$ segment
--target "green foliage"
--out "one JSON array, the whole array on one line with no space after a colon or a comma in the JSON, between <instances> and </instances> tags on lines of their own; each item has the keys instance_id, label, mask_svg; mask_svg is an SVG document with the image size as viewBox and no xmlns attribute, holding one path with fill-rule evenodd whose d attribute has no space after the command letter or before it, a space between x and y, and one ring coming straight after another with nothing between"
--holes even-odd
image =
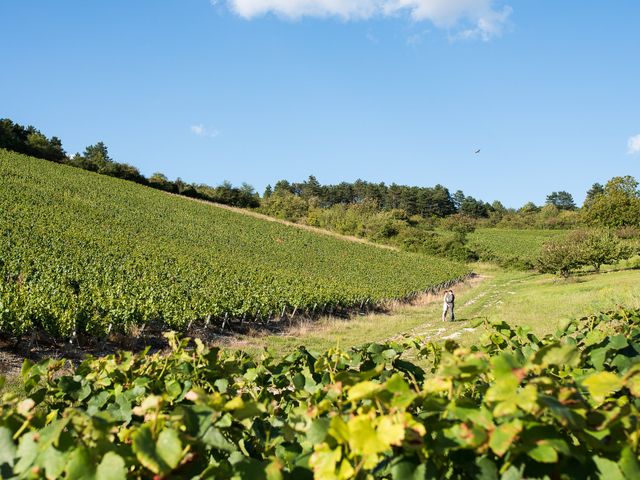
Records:
<instances>
[{"instance_id":1,"label":"green foliage","mask_svg":"<svg viewBox=\"0 0 640 480\"><path fill-rule=\"evenodd\" d=\"M467 268L458 263L345 241L172 196L142 186L0 150L0 334L17 336L39 328L57 337L84 333L102 335L110 331L128 331L151 322L161 322L175 329L183 329L193 321L207 322L220 327L226 318L265 321L298 312L317 313L404 298L468 274Z\"/></svg>"},{"instance_id":2,"label":"green foliage","mask_svg":"<svg viewBox=\"0 0 640 480\"><path fill-rule=\"evenodd\" d=\"M609 181L600 193L595 193L586 205L585 218L592 224L598 225L611 228L630 226L640 227L640 192L638 189L638 182L631 176L615 177Z\"/></svg>"},{"instance_id":3,"label":"green foliage","mask_svg":"<svg viewBox=\"0 0 640 480\"><path fill-rule=\"evenodd\" d=\"M259 211L264 214L274 217L294 222L298 222L306 218L309 210L308 202L301 198L290 193L286 192L272 195L262 200Z\"/></svg>"},{"instance_id":4,"label":"green foliage","mask_svg":"<svg viewBox=\"0 0 640 480\"><path fill-rule=\"evenodd\" d=\"M441 220L440 225L443 229L462 235L466 235L474 232L476 228L476 222L473 217L471 217L461 214L456 214Z\"/></svg>"},{"instance_id":5,"label":"green foliage","mask_svg":"<svg viewBox=\"0 0 640 480\"><path fill-rule=\"evenodd\" d=\"M569 322L554 335L538 338L525 328L513 328L505 323L487 324L487 334L477 347L463 349L450 340L443 347L416 339L313 354L302 347L279 361L267 353L255 359L240 352L223 351L169 335L172 352L162 355L121 353L103 358L89 358L74 368L61 359L23 365L26 399L6 394L0 403L0 468L3 478L141 478L386 479L425 478L636 479L640 470L638 429L640 424L640 311L621 310ZM403 357L421 357L424 369Z\"/></svg>"},{"instance_id":6,"label":"green foliage","mask_svg":"<svg viewBox=\"0 0 640 480\"><path fill-rule=\"evenodd\" d=\"M565 191L560 191L558 192L553 192L547 196L546 201L546 205L552 205L561 210L574 210L577 208L571 194Z\"/></svg>"},{"instance_id":7,"label":"green foliage","mask_svg":"<svg viewBox=\"0 0 640 480\"><path fill-rule=\"evenodd\" d=\"M541 208L534 203L532 202L528 202L522 206L519 210L519 213L526 214L533 214L539 212Z\"/></svg>"},{"instance_id":8,"label":"green foliage","mask_svg":"<svg viewBox=\"0 0 640 480\"><path fill-rule=\"evenodd\" d=\"M107 147L103 142L98 142L96 145L87 146L83 155L87 162L96 166L97 169L103 168L108 164L114 162L109 155Z\"/></svg>"},{"instance_id":9,"label":"green foliage","mask_svg":"<svg viewBox=\"0 0 640 480\"><path fill-rule=\"evenodd\" d=\"M492 207L489 205L470 196L466 196L460 204L459 213L468 217L477 218L488 217Z\"/></svg>"},{"instance_id":10,"label":"green foliage","mask_svg":"<svg viewBox=\"0 0 640 480\"><path fill-rule=\"evenodd\" d=\"M595 271L600 271L600 266L608 264L614 264L621 260L627 259L631 257L633 253L632 249L628 246L622 243L616 234L609 230L592 230L584 232L576 232L577 237L575 240L578 244L580 251L580 255L583 264L592 266Z\"/></svg>"},{"instance_id":11,"label":"green foliage","mask_svg":"<svg viewBox=\"0 0 640 480\"><path fill-rule=\"evenodd\" d=\"M411 216L404 210L382 210L376 199L366 199L356 204L339 204L324 208L317 197L306 198L291 193L292 185L283 181L278 184L276 192L263 200L259 211L268 215L349 235L365 238L371 241L396 246L406 251L417 252L446 257L461 261L473 261L478 259L495 262L504 267L522 269L532 269L545 241L552 237L564 235L563 229L573 227L581 222L580 212L559 209L552 204L542 208L518 213L510 212L497 202L492 206L489 220L461 214L453 214L440 219L434 217L426 219L418 215ZM460 192L455 192L463 201L467 198ZM480 228L489 225L495 228ZM544 230L531 227L544 227ZM475 234L475 228L481 229Z\"/></svg>"},{"instance_id":12,"label":"green foliage","mask_svg":"<svg viewBox=\"0 0 640 480\"><path fill-rule=\"evenodd\" d=\"M620 239L627 240L635 240L640 239L640 228L631 226L625 226L627 227L622 227L616 230L616 234Z\"/></svg>"},{"instance_id":13,"label":"green foliage","mask_svg":"<svg viewBox=\"0 0 640 480\"><path fill-rule=\"evenodd\" d=\"M418 215L409 216L406 211L401 209L382 210L375 199L366 199L354 205L340 204L325 208L318 206L319 199L315 197L306 200L302 197L288 192L285 182L279 182L275 193L263 200L259 211L270 216L337 232L341 234L365 238L373 242L396 246L406 251L444 257L464 262L477 260L477 256L467 245L467 233L474 232L476 220L469 216L457 214L440 219L427 220ZM436 232L433 228L438 223L445 229L444 233Z\"/></svg>"},{"instance_id":14,"label":"green foliage","mask_svg":"<svg viewBox=\"0 0 640 480\"><path fill-rule=\"evenodd\" d=\"M599 183L594 183L591 188L587 191L585 199L583 206L585 208L589 208L593 203L597 196L604 193L604 187Z\"/></svg>"},{"instance_id":15,"label":"green foliage","mask_svg":"<svg viewBox=\"0 0 640 480\"><path fill-rule=\"evenodd\" d=\"M565 277L569 276L572 271L585 266L592 266L596 272L600 271L601 266L607 264L614 264L622 260L630 258L634 252L630 246L625 245L611 230L577 230L562 238L552 240L546 243L538 259L538 269L544 273L557 273Z\"/></svg>"},{"instance_id":16,"label":"green foliage","mask_svg":"<svg viewBox=\"0 0 640 480\"><path fill-rule=\"evenodd\" d=\"M479 260L474 251L468 247L467 235L460 232L452 232L448 231L442 232L414 229L404 231L399 235L397 241L401 242L402 248L408 251L416 252L448 258L463 262Z\"/></svg>"},{"instance_id":17,"label":"green foliage","mask_svg":"<svg viewBox=\"0 0 640 480\"><path fill-rule=\"evenodd\" d=\"M433 187L418 187L392 184L388 186L383 183L378 184L365 181L359 179L352 183L343 182L336 185L321 185L314 176L310 176L306 181L298 183L290 183L284 180L277 182L274 189L274 193L279 194L288 193L308 201L314 199L317 205L322 208L329 208L336 205L357 205L367 201L374 202L379 210L404 210L408 216L418 215L424 218L435 216L439 218L456 212L454 202L448 190L440 184Z\"/></svg>"},{"instance_id":18,"label":"green foliage","mask_svg":"<svg viewBox=\"0 0 640 480\"><path fill-rule=\"evenodd\" d=\"M159 172L155 172L151 177L149 177L147 181L150 187L172 193L178 193L175 183L170 181L165 175Z\"/></svg>"},{"instance_id":19,"label":"green foliage","mask_svg":"<svg viewBox=\"0 0 640 480\"><path fill-rule=\"evenodd\" d=\"M64 162L66 159L66 154L62 147L61 141L56 137L47 138L46 136L32 126L24 127L11 121L10 119L0 119L0 147L11 150L56 162Z\"/></svg>"},{"instance_id":20,"label":"green foliage","mask_svg":"<svg viewBox=\"0 0 640 480\"><path fill-rule=\"evenodd\" d=\"M418 230L420 242L419 245L413 248L405 247L409 251L415 251L443 257L465 262L471 262L479 260L478 255L474 247L469 241L470 235L475 227L473 221L467 217L463 217L455 215L441 221L442 230L433 231L426 229Z\"/></svg>"},{"instance_id":21,"label":"green foliage","mask_svg":"<svg viewBox=\"0 0 640 480\"><path fill-rule=\"evenodd\" d=\"M466 262L479 260L478 259L477 253L468 247L468 239L467 235L464 231L456 230L452 232L439 235L433 238L436 240L434 246L434 253L449 258Z\"/></svg>"},{"instance_id":22,"label":"green foliage","mask_svg":"<svg viewBox=\"0 0 640 480\"><path fill-rule=\"evenodd\" d=\"M260 205L257 195L251 185L244 183L239 187L235 187L229 182L225 181L220 185L216 187L212 187L204 184L199 184L191 186L194 191L191 196L218 203L244 208L255 208Z\"/></svg>"},{"instance_id":23,"label":"green foliage","mask_svg":"<svg viewBox=\"0 0 640 480\"><path fill-rule=\"evenodd\" d=\"M584 265L582 254L578 245L575 241L569 241L565 238L554 239L544 244L542 251L538 258L538 263L537 267L539 272L546 273L558 274L566 278L575 270Z\"/></svg>"},{"instance_id":24,"label":"green foliage","mask_svg":"<svg viewBox=\"0 0 640 480\"><path fill-rule=\"evenodd\" d=\"M119 178L139 183L145 184L147 179L134 167L127 164L115 162L109 155L107 146L101 141L96 144L87 147L82 155L77 154L67 162L73 166L101 174Z\"/></svg>"}]
</instances>

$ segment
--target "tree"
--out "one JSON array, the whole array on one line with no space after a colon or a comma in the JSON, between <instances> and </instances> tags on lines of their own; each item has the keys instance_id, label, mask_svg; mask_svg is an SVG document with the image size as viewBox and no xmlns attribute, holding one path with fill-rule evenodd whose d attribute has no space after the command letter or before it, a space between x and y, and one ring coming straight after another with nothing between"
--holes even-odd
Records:
<instances>
[{"instance_id":1,"label":"tree","mask_svg":"<svg viewBox=\"0 0 640 480\"><path fill-rule=\"evenodd\" d=\"M242 194L245 195L253 197L256 193L254 187L251 185L245 182L244 181L241 185L240 189L239 189Z\"/></svg>"},{"instance_id":2,"label":"tree","mask_svg":"<svg viewBox=\"0 0 640 480\"><path fill-rule=\"evenodd\" d=\"M303 198L320 197L322 192L322 187L314 175L310 175L307 180L307 181L302 183L301 188L301 195Z\"/></svg>"},{"instance_id":3,"label":"tree","mask_svg":"<svg viewBox=\"0 0 640 480\"><path fill-rule=\"evenodd\" d=\"M552 203L547 203L539 212L541 218L547 221L558 216L560 214L560 210L557 206Z\"/></svg>"},{"instance_id":4,"label":"tree","mask_svg":"<svg viewBox=\"0 0 640 480\"><path fill-rule=\"evenodd\" d=\"M263 198L268 198L272 196L273 192L272 188L270 184L268 184L265 189L263 196Z\"/></svg>"},{"instance_id":5,"label":"tree","mask_svg":"<svg viewBox=\"0 0 640 480\"><path fill-rule=\"evenodd\" d=\"M109 155L106 145L102 142L99 142L94 145L87 146L82 156L75 156L73 162L75 166L88 170L100 173L104 173L107 168L113 161Z\"/></svg>"},{"instance_id":6,"label":"tree","mask_svg":"<svg viewBox=\"0 0 640 480\"><path fill-rule=\"evenodd\" d=\"M276 195L288 194L293 193L292 190L291 184L286 180L279 180L275 185L273 192Z\"/></svg>"},{"instance_id":7,"label":"tree","mask_svg":"<svg viewBox=\"0 0 640 480\"><path fill-rule=\"evenodd\" d=\"M58 137L54 136L49 140L49 147L47 151L47 159L61 163L65 162L67 159L67 155L62 146L61 140Z\"/></svg>"},{"instance_id":8,"label":"tree","mask_svg":"<svg viewBox=\"0 0 640 480\"><path fill-rule=\"evenodd\" d=\"M640 192L638 189L639 183L633 176L628 175L623 177L615 177L610 180L605 186L604 193L607 194L614 191L623 193L629 197L640 198Z\"/></svg>"},{"instance_id":9,"label":"tree","mask_svg":"<svg viewBox=\"0 0 640 480\"><path fill-rule=\"evenodd\" d=\"M113 161L109 155L107 146L103 142L99 142L94 145L87 146L83 154L86 159L97 164L103 164L108 163Z\"/></svg>"},{"instance_id":10,"label":"tree","mask_svg":"<svg viewBox=\"0 0 640 480\"><path fill-rule=\"evenodd\" d=\"M142 184L146 184L147 183L146 179L139 171L136 167L125 163L120 163L111 161L113 162L106 163L99 171L99 173L131 181Z\"/></svg>"},{"instance_id":11,"label":"tree","mask_svg":"<svg viewBox=\"0 0 640 480\"><path fill-rule=\"evenodd\" d=\"M632 249L624 245L610 230L577 230L565 237L552 240L544 244L542 252L538 259L538 269L544 273L558 273L565 277L569 276L572 270L585 266L592 266L596 272L600 271L601 266L607 264L614 264L621 260L629 258L633 253Z\"/></svg>"},{"instance_id":12,"label":"tree","mask_svg":"<svg viewBox=\"0 0 640 480\"><path fill-rule=\"evenodd\" d=\"M571 211L577 208L571 194L565 191L561 191L557 192L553 192L547 196L546 201L546 205L553 205L560 210L566 210Z\"/></svg>"},{"instance_id":13,"label":"tree","mask_svg":"<svg viewBox=\"0 0 640 480\"><path fill-rule=\"evenodd\" d=\"M243 181L239 189L234 189L237 193L237 197L233 204L242 208L255 208L259 206L259 198L253 186Z\"/></svg>"},{"instance_id":14,"label":"tree","mask_svg":"<svg viewBox=\"0 0 640 480\"><path fill-rule=\"evenodd\" d=\"M0 148L4 148L28 155L60 163L65 162L67 158L66 154L62 147L60 139L56 137L48 138L33 126L24 127L11 121L10 119L0 119Z\"/></svg>"},{"instance_id":15,"label":"tree","mask_svg":"<svg viewBox=\"0 0 640 480\"><path fill-rule=\"evenodd\" d=\"M621 260L629 258L632 254L632 250L624 245L622 243L618 237L609 230L594 230L585 233L577 232L573 234L577 236L575 241L578 243L581 257L584 264L593 266L595 271L599 272L602 265L613 264Z\"/></svg>"},{"instance_id":16,"label":"tree","mask_svg":"<svg viewBox=\"0 0 640 480\"><path fill-rule=\"evenodd\" d=\"M10 150L17 151L22 153L21 148L25 139L21 139L19 135L20 131L14 123L9 119L0 119L0 148L4 148Z\"/></svg>"},{"instance_id":17,"label":"tree","mask_svg":"<svg viewBox=\"0 0 640 480\"><path fill-rule=\"evenodd\" d=\"M638 190L638 182L631 176L613 177L606 185L602 193L596 195L590 205L586 208L585 215L587 221L592 224L613 228L629 226L640 226L640 193Z\"/></svg>"},{"instance_id":18,"label":"tree","mask_svg":"<svg viewBox=\"0 0 640 480\"><path fill-rule=\"evenodd\" d=\"M456 211L460 211L460 209L466 197L462 190L458 190L453 194L452 199L453 203L456 210Z\"/></svg>"},{"instance_id":19,"label":"tree","mask_svg":"<svg viewBox=\"0 0 640 480\"><path fill-rule=\"evenodd\" d=\"M260 206L262 212L268 215L291 221L299 221L307 216L309 209L308 202L301 198L289 192L280 193L272 195L269 199L265 199Z\"/></svg>"},{"instance_id":20,"label":"tree","mask_svg":"<svg viewBox=\"0 0 640 480\"><path fill-rule=\"evenodd\" d=\"M532 202L528 202L522 206L519 210L518 212L524 214L529 214L536 213L540 211L540 207L539 207Z\"/></svg>"},{"instance_id":21,"label":"tree","mask_svg":"<svg viewBox=\"0 0 640 480\"><path fill-rule=\"evenodd\" d=\"M149 186L162 190L173 193L177 193L177 188L175 184L171 181L162 173L156 172L148 179Z\"/></svg>"},{"instance_id":22,"label":"tree","mask_svg":"<svg viewBox=\"0 0 640 480\"><path fill-rule=\"evenodd\" d=\"M583 204L583 208L589 208L593 203L597 196L604 193L604 187L599 183L594 183L591 188L587 191L585 200Z\"/></svg>"},{"instance_id":23,"label":"tree","mask_svg":"<svg viewBox=\"0 0 640 480\"><path fill-rule=\"evenodd\" d=\"M387 197L386 204L387 208L399 208L400 204L400 198L402 190L402 187L394 183L392 183L387 190Z\"/></svg>"},{"instance_id":24,"label":"tree","mask_svg":"<svg viewBox=\"0 0 640 480\"><path fill-rule=\"evenodd\" d=\"M506 208L500 201L496 200L491 204L492 211L500 215L503 215L508 212Z\"/></svg>"},{"instance_id":25,"label":"tree","mask_svg":"<svg viewBox=\"0 0 640 480\"><path fill-rule=\"evenodd\" d=\"M470 196L467 196L462 203L459 209L459 212L464 215L471 217L476 218L488 217L489 212L485 203L474 198Z\"/></svg>"},{"instance_id":26,"label":"tree","mask_svg":"<svg viewBox=\"0 0 640 480\"><path fill-rule=\"evenodd\" d=\"M542 273L549 273L558 274L565 278L569 276L571 272L582 265L582 260L578 250L573 242L569 242L564 239L553 239L543 245L542 251L537 260L538 271Z\"/></svg>"},{"instance_id":27,"label":"tree","mask_svg":"<svg viewBox=\"0 0 640 480\"><path fill-rule=\"evenodd\" d=\"M455 214L440 220L441 227L445 229L461 235L466 235L475 231L476 227L476 220L468 216L461 214Z\"/></svg>"},{"instance_id":28,"label":"tree","mask_svg":"<svg viewBox=\"0 0 640 480\"><path fill-rule=\"evenodd\" d=\"M173 182L173 183L176 187L176 193L182 196L182 192L187 188L187 185L182 178L178 177Z\"/></svg>"},{"instance_id":29,"label":"tree","mask_svg":"<svg viewBox=\"0 0 640 480\"><path fill-rule=\"evenodd\" d=\"M434 207L430 214L438 217L442 217L456 213L455 206L449 191L447 188L439 184L431 189L426 190L431 190Z\"/></svg>"}]
</instances>

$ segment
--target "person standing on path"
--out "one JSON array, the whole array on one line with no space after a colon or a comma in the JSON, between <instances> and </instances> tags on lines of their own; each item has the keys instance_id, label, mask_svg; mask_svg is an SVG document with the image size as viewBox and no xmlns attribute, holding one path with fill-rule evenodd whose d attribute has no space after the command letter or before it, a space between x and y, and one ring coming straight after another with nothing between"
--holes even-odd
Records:
<instances>
[{"instance_id":1,"label":"person standing on path","mask_svg":"<svg viewBox=\"0 0 640 480\"><path fill-rule=\"evenodd\" d=\"M450 321L455 321L454 310L455 296L452 289L445 292L443 300L443 309L442 320L446 322L446 318L448 311L450 314Z\"/></svg>"}]
</instances>

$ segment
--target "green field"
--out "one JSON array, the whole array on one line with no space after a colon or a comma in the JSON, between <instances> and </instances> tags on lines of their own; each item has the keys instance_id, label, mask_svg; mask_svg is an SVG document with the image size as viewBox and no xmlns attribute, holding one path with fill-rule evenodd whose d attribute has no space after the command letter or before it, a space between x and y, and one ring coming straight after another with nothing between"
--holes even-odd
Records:
<instances>
[{"instance_id":1,"label":"green field","mask_svg":"<svg viewBox=\"0 0 640 480\"><path fill-rule=\"evenodd\" d=\"M469 235L469 245L478 254L481 260L496 263L505 267L512 267L520 269L530 269L534 267L536 259L546 241L559 236L565 235L567 232L563 230L551 230L529 229L518 230L491 228L477 230Z\"/></svg>"},{"instance_id":2,"label":"green field","mask_svg":"<svg viewBox=\"0 0 640 480\"><path fill-rule=\"evenodd\" d=\"M467 274L467 267L453 262L356 243L276 223L167 194L132 183L0 150L0 279L0 332L5 335L21 334L37 328L59 337L84 332L99 334L115 330L126 331L150 321L158 321L173 328L183 328L194 319L221 322L223 318L264 319L295 311L319 312L404 297Z\"/></svg>"},{"instance_id":3,"label":"green field","mask_svg":"<svg viewBox=\"0 0 640 480\"><path fill-rule=\"evenodd\" d=\"M505 270L490 264L475 264L470 266L480 277L456 287L456 322L441 322L442 302L440 296L433 297L418 305L401 306L389 314L356 316L347 321L339 318L329 318L294 328L286 334L257 336L237 335L231 342L223 341L221 345L257 352L266 347L281 355L285 355L301 344L314 351L322 351L333 347L357 345L371 341L382 342L407 336L418 336L429 341L440 341L449 338L471 346L485 334L484 327L475 325L482 320L503 321L513 325L529 326L537 335L552 334L562 322L601 311L614 310L620 306L640 309L640 271L637 267L600 274L588 273L566 280L550 275L539 275L535 273Z\"/></svg>"}]
</instances>

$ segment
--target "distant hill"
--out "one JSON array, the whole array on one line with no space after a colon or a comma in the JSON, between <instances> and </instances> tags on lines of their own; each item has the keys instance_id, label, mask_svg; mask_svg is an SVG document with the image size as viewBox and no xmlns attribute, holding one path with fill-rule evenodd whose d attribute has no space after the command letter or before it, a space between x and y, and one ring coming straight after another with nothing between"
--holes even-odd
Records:
<instances>
[{"instance_id":1,"label":"distant hill","mask_svg":"<svg viewBox=\"0 0 640 480\"><path fill-rule=\"evenodd\" d=\"M34 158L0 149L0 279L0 334L22 334L38 328L56 336L86 333L102 334L113 330L126 331L150 321L158 321L173 328L183 328L193 321L222 322L226 319L264 320L298 312L316 313L333 309L377 304L386 300L406 297L467 274L465 266L441 259L384 249L282 224L165 193L141 185Z\"/></svg>"}]
</instances>

